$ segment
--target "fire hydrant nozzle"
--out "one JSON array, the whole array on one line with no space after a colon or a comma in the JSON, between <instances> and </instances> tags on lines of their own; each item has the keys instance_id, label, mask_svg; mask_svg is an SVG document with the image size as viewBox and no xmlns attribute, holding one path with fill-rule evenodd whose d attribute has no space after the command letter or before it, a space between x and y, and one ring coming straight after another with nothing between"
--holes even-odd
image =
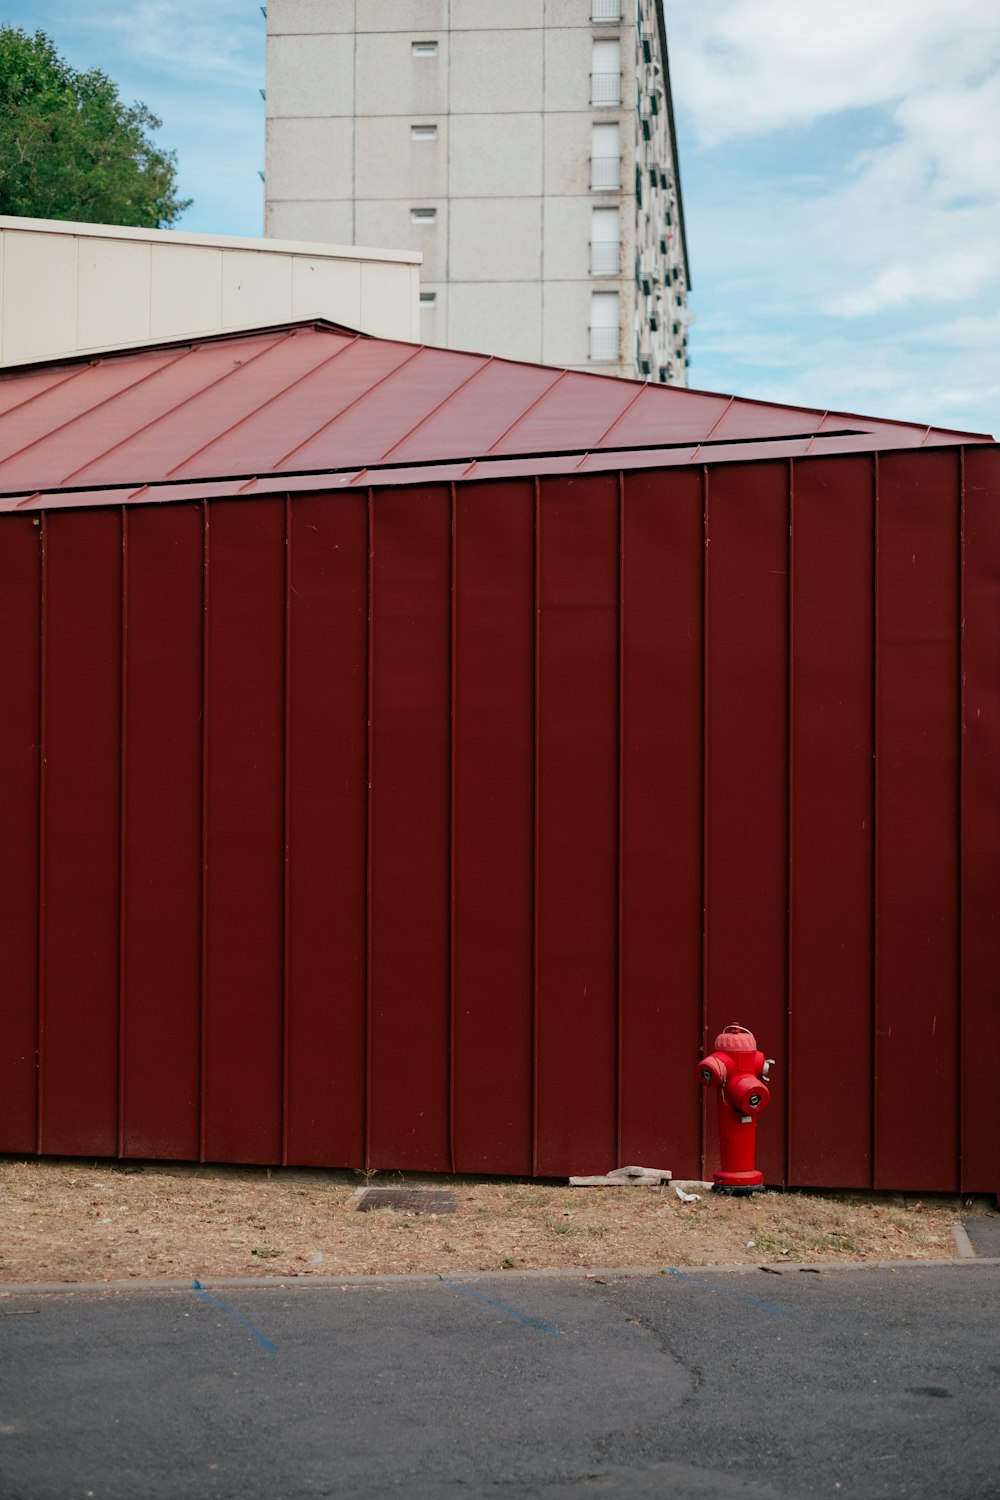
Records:
<instances>
[{"instance_id":1,"label":"fire hydrant nozzle","mask_svg":"<svg viewBox=\"0 0 1000 1500\"><path fill-rule=\"evenodd\" d=\"M718 1089L718 1110L721 1169L714 1173L714 1190L731 1194L747 1194L763 1184L763 1174L754 1167L756 1116L769 1103L768 1073L774 1062L759 1051L753 1033L735 1022L727 1027L716 1038L713 1052L699 1061L698 1068L702 1084Z\"/></svg>"}]
</instances>

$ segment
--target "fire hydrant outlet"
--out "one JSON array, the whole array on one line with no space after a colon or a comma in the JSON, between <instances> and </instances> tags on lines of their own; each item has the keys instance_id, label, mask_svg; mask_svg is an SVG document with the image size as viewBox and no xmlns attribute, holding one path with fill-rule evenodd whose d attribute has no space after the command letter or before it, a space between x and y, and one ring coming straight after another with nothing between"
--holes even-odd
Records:
<instances>
[{"instance_id":1,"label":"fire hydrant outlet","mask_svg":"<svg viewBox=\"0 0 1000 1500\"><path fill-rule=\"evenodd\" d=\"M733 1108L741 1114L760 1111L766 1107L769 1101L769 1091L766 1084L750 1073L729 1082L727 1092Z\"/></svg>"},{"instance_id":2,"label":"fire hydrant outlet","mask_svg":"<svg viewBox=\"0 0 1000 1500\"><path fill-rule=\"evenodd\" d=\"M705 1083L714 1086L720 1086L725 1084L727 1076L726 1068L721 1059L711 1055L699 1064L702 1079Z\"/></svg>"}]
</instances>

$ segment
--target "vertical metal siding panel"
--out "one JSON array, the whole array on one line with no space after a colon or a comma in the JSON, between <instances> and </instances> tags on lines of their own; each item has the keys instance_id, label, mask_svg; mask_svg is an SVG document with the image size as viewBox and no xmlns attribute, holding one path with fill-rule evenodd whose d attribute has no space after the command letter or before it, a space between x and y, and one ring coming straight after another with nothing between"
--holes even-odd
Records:
<instances>
[{"instance_id":1,"label":"vertical metal siding panel","mask_svg":"<svg viewBox=\"0 0 1000 1500\"><path fill-rule=\"evenodd\" d=\"M815 458L796 463L794 484L792 646L790 956L794 1003L791 1015L791 1068L788 1076L790 1177L792 1184L858 1188L872 1185L872 1016L873 582L873 469L869 458ZM850 1061L837 1069L835 1106L822 1085L836 1058Z\"/></svg>"},{"instance_id":2,"label":"vertical metal siding panel","mask_svg":"<svg viewBox=\"0 0 1000 1500\"><path fill-rule=\"evenodd\" d=\"M32 1152L36 1141L38 1008L39 856L41 616L41 530L38 517L4 516L0 521L0 680L3 684L3 713L0 722L0 827L3 831L4 856L0 863L0 909L5 919L0 943L0 994L3 998L3 1041L0 1047L0 1152Z\"/></svg>"},{"instance_id":3,"label":"vertical metal siding panel","mask_svg":"<svg viewBox=\"0 0 1000 1500\"><path fill-rule=\"evenodd\" d=\"M284 627L284 502L255 500L212 504L208 619L207 936L204 1032L205 1156L214 1160L273 1162L280 1160L282 1101Z\"/></svg>"},{"instance_id":4,"label":"vertical metal siding panel","mask_svg":"<svg viewBox=\"0 0 1000 1500\"><path fill-rule=\"evenodd\" d=\"M709 702L708 683L711 670L709 624L712 590L710 538L709 487L710 469L704 465L700 470L703 522L702 542L703 564L701 636L702 644L702 674L701 713L702 735L701 825L702 942L701 947L701 999L700 1016L703 1056L712 1044L709 1033L708 949L708 904L709 894L707 856L708 850ZM707 1178L710 1153L717 1151L714 1122L710 1127L710 1116L716 1116L715 1100L709 1100L707 1088L699 1088L701 1109L700 1128L700 1178Z\"/></svg>"},{"instance_id":5,"label":"vertical metal siding panel","mask_svg":"<svg viewBox=\"0 0 1000 1500\"><path fill-rule=\"evenodd\" d=\"M201 956L199 1082L199 1160L206 1160L206 1073L207 1029L206 998L208 990L208 938L209 840L208 805L210 752L209 721L210 670L211 512L208 500L203 500L201 506L203 551L202 562L202 605L201 620L202 642L201 679L201 828L200 917Z\"/></svg>"},{"instance_id":6,"label":"vertical metal siding panel","mask_svg":"<svg viewBox=\"0 0 1000 1500\"><path fill-rule=\"evenodd\" d=\"M616 1164L617 1116L618 732L618 483L615 475L561 480L542 484L540 538L538 786L538 1114L537 1171L543 1175L607 1170Z\"/></svg>"},{"instance_id":7,"label":"vertical metal siding panel","mask_svg":"<svg viewBox=\"0 0 1000 1500\"><path fill-rule=\"evenodd\" d=\"M1000 1192L1000 1113L995 1102L996 1038L1000 1031L1000 452L995 448L968 448L965 454L965 564L963 674L964 684L964 753L962 799L962 871L963 893L961 1043L961 1191Z\"/></svg>"},{"instance_id":8,"label":"vertical metal siding panel","mask_svg":"<svg viewBox=\"0 0 1000 1500\"><path fill-rule=\"evenodd\" d=\"M879 728L877 782L878 816L878 1087L875 1186L951 1192L957 1188L958 758L960 705L958 675L959 581L959 458L955 452L929 450L916 454L891 454L880 457L879 506Z\"/></svg>"},{"instance_id":9,"label":"vertical metal siding panel","mask_svg":"<svg viewBox=\"0 0 1000 1500\"><path fill-rule=\"evenodd\" d=\"M285 495L283 509L284 543L283 693L283 761L282 812L283 835L282 900L282 1003L281 1158L282 1165L289 1164L290 1056L291 926L291 836L292 674L292 556L293 550L291 496Z\"/></svg>"},{"instance_id":10,"label":"vertical metal siding panel","mask_svg":"<svg viewBox=\"0 0 1000 1500\"><path fill-rule=\"evenodd\" d=\"M534 655L534 487L532 481L460 487L457 494L456 569L454 816L455 1167L457 1171L530 1174L532 1164L533 819Z\"/></svg>"},{"instance_id":11,"label":"vertical metal siding panel","mask_svg":"<svg viewBox=\"0 0 1000 1500\"><path fill-rule=\"evenodd\" d=\"M48 607L47 523L45 512L40 517L40 648L39 681L39 781L38 807L37 954L38 978L37 1003L36 1109L35 1146L41 1152L45 1085L43 1061L45 1017L45 922L47 789L46 766L47 738L47 629Z\"/></svg>"},{"instance_id":12,"label":"vertical metal siding panel","mask_svg":"<svg viewBox=\"0 0 1000 1500\"><path fill-rule=\"evenodd\" d=\"M457 547L458 503L457 485L454 481L449 484L450 502L449 646L449 877L448 922L449 944L448 958L449 992L448 1028L449 1050L448 1099L449 1162L451 1170L455 1171L456 1151L456 1131L459 1106L456 1036L456 845L457 835L456 790L457 767L456 763L457 661L458 648Z\"/></svg>"},{"instance_id":13,"label":"vertical metal siding panel","mask_svg":"<svg viewBox=\"0 0 1000 1500\"><path fill-rule=\"evenodd\" d=\"M541 675L541 550L540 545L542 497L541 478L534 476L533 546L534 550L533 627L534 640L533 663L533 789L532 870L532 1096L532 1175L539 1174L539 966L540 962L539 919L540 886L539 881L540 839L539 806L540 773Z\"/></svg>"},{"instance_id":14,"label":"vertical metal siding panel","mask_svg":"<svg viewBox=\"0 0 1000 1500\"><path fill-rule=\"evenodd\" d=\"M84 510L55 513L46 518L47 556L45 918L45 1026L41 1065L45 1074L40 1146L46 1153L114 1156L118 1138L118 1114L121 627L122 537L118 510Z\"/></svg>"},{"instance_id":15,"label":"vertical metal siding panel","mask_svg":"<svg viewBox=\"0 0 1000 1500\"><path fill-rule=\"evenodd\" d=\"M299 496L291 500L288 813L288 883L287 1160L301 1165L362 1166L364 1161L365 1055L365 1005L368 530L365 492Z\"/></svg>"},{"instance_id":16,"label":"vertical metal siding panel","mask_svg":"<svg viewBox=\"0 0 1000 1500\"><path fill-rule=\"evenodd\" d=\"M693 1070L701 1045L702 891L702 612L703 504L700 472L631 473L625 477L622 609L622 703L621 1154L624 1161L668 1165L678 1175L700 1175L700 1098Z\"/></svg>"},{"instance_id":17,"label":"vertical metal siding panel","mask_svg":"<svg viewBox=\"0 0 1000 1500\"><path fill-rule=\"evenodd\" d=\"M449 1093L450 693L451 496L445 487L379 491L374 497L372 723L370 1056L371 1060L371 1163L381 1167L442 1171L450 1169Z\"/></svg>"},{"instance_id":18,"label":"vertical metal siding panel","mask_svg":"<svg viewBox=\"0 0 1000 1500\"><path fill-rule=\"evenodd\" d=\"M785 1174L786 1153L784 1080L787 1001L787 597L789 477L786 465L764 462L711 469L708 480L708 546L711 583L707 612L706 677L706 795L707 971L710 1042L726 1023L739 1022L752 1028L762 1049L780 1062L758 1136L758 1165L768 1183L781 1183ZM714 1123L708 1134L712 1153L718 1148Z\"/></svg>"},{"instance_id":19,"label":"vertical metal siding panel","mask_svg":"<svg viewBox=\"0 0 1000 1500\"><path fill-rule=\"evenodd\" d=\"M125 699L125 748L123 914L122 1151L130 1156L188 1159L198 1156L199 1122L201 975L200 867L201 821L202 513L198 505L132 507L128 515L128 684Z\"/></svg>"},{"instance_id":20,"label":"vertical metal siding panel","mask_svg":"<svg viewBox=\"0 0 1000 1500\"><path fill-rule=\"evenodd\" d=\"M872 1072L872 1185L875 1181L879 1123L879 965L880 914L879 907L880 815L878 794L881 736L880 726L881 638L880 615L880 529L881 517L880 494L880 456L876 452L873 457L874 507L872 534L873 556L873 640L872 663L873 683L872 706L873 727L872 872L872 1026L869 1046Z\"/></svg>"},{"instance_id":21,"label":"vertical metal siding panel","mask_svg":"<svg viewBox=\"0 0 1000 1500\"><path fill-rule=\"evenodd\" d=\"M126 997L124 991L124 957L126 910L127 857L126 840L127 811L127 720L128 654L129 512L123 505L120 510L122 561L120 611L121 670L120 675L120 716L121 732L119 750L119 894L118 956L119 990L117 1056L117 1101L116 1114L117 1130L116 1155L124 1154L124 1052Z\"/></svg>"},{"instance_id":22,"label":"vertical metal siding panel","mask_svg":"<svg viewBox=\"0 0 1000 1500\"><path fill-rule=\"evenodd\" d=\"M373 672L374 650L374 493L370 488L366 494L366 510L368 553L367 586L368 608L366 654L367 700L365 844L365 963L364 973L365 995L364 1165L368 1170L374 1166L372 1155L372 1089L373 1075L372 1042L372 920L373 894L372 865L373 830L373 800L372 793L374 690Z\"/></svg>"}]
</instances>

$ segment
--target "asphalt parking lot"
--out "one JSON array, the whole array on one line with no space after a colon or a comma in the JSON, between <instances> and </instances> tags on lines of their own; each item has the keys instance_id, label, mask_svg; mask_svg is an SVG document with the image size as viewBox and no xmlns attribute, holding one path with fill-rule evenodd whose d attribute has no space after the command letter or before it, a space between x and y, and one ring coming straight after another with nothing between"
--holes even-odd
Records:
<instances>
[{"instance_id":1,"label":"asphalt parking lot","mask_svg":"<svg viewBox=\"0 0 1000 1500\"><path fill-rule=\"evenodd\" d=\"M849 1266L814 1272L665 1271L657 1276L509 1276L370 1280L366 1282L192 1286L174 1289L16 1291L0 1299L0 1492L6 1500L131 1500L135 1497L406 1497L663 1496L692 1500L716 1496L987 1497L1000 1494L1000 1263L967 1261L892 1269Z\"/></svg>"}]
</instances>

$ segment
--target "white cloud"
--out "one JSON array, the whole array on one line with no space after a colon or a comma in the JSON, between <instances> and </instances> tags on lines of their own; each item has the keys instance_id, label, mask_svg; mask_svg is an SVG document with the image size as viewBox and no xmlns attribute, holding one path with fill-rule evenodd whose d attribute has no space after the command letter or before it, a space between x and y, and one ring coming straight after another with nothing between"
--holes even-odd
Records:
<instances>
[{"instance_id":1,"label":"white cloud","mask_svg":"<svg viewBox=\"0 0 1000 1500\"><path fill-rule=\"evenodd\" d=\"M916 340L930 341L940 346L968 349L980 349L992 351L1000 347L1000 311L991 315L969 316L930 326L923 326L914 332L913 336Z\"/></svg>"},{"instance_id":2,"label":"white cloud","mask_svg":"<svg viewBox=\"0 0 1000 1500\"><path fill-rule=\"evenodd\" d=\"M675 70L679 95L701 138L716 146L738 134L753 137L791 125L814 126L832 113L880 106L887 138L853 154L833 151L834 169L825 181L772 177L769 186L785 199L780 228L787 230L789 212L797 217L797 237L811 264L804 281L832 314L857 317L931 298L955 301L977 296L1000 280L1000 261L990 248L1000 239L1000 180L996 171L996 143L1000 138L1000 9L993 0L957 0L947 8L935 0L843 0L834 7L815 0L721 0L715 5L676 8L679 37ZM841 285L823 296L819 281Z\"/></svg>"},{"instance_id":3,"label":"white cloud","mask_svg":"<svg viewBox=\"0 0 1000 1500\"><path fill-rule=\"evenodd\" d=\"M866 285L832 298L825 308L830 313L847 317L856 317L902 307L917 302L928 304L969 300L997 283L999 271L992 251L986 246L962 246L929 254L917 243L910 262L887 265L877 272Z\"/></svg>"},{"instance_id":4,"label":"white cloud","mask_svg":"<svg viewBox=\"0 0 1000 1500\"><path fill-rule=\"evenodd\" d=\"M156 67L185 77L212 77L218 85L237 84L256 85L260 74L264 24L258 7L244 0L142 0L131 0L130 4L76 11L73 21L81 33L91 32L113 36L115 49L139 64Z\"/></svg>"},{"instance_id":5,"label":"white cloud","mask_svg":"<svg viewBox=\"0 0 1000 1500\"><path fill-rule=\"evenodd\" d=\"M683 78L685 99L700 141L705 144L797 126L846 110L888 105L926 86L975 77L1000 46L1000 7L988 0L850 0L700 0L670 4L668 22L674 79Z\"/></svg>"},{"instance_id":6,"label":"white cloud","mask_svg":"<svg viewBox=\"0 0 1000 1500\"><path fill-rule=\"evenodd\" d=\"M997 191L997 131L1000 124L1000 70L979 79L969 76L964 85L954 84L924 87L899 102L894 114L903 139L934 174L934 189L939 198L985 194L993 197ZM1000 29L998 25L992 58L994 70L1000 67Z\"/></svg>"}]
</instances>

